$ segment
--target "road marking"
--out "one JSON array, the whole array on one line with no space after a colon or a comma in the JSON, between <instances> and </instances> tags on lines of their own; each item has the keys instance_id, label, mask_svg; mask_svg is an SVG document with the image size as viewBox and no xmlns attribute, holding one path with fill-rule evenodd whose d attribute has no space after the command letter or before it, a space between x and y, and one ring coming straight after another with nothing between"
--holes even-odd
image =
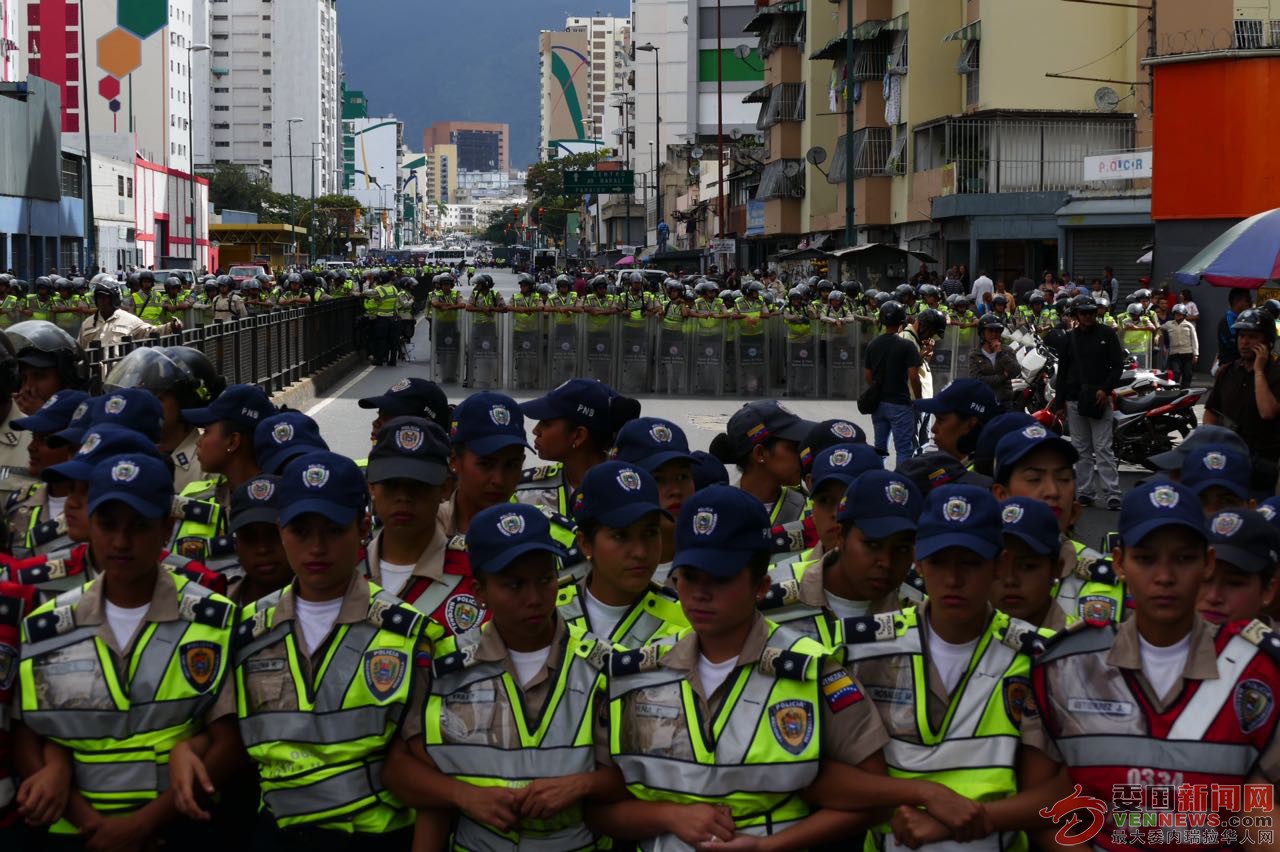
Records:
<instances>
[{"instance_id":1,"label":"road marking","mask_svg":"<svg viewBox=\"0 0 1280 852\"><path fill-rule=\"evenodd\" d=\"M307 416L314 418L317 413L321 411L336 399L341 397L344 393L375 369L375 365L370 365L347 382L329 396L320 401L305 412Z\"/></svg>"}]
</instances>

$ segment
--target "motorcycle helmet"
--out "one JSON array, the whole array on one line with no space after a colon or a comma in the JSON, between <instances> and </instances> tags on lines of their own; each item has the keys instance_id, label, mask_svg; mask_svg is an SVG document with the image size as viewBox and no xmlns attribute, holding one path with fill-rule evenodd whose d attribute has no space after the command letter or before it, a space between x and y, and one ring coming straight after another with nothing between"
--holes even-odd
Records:
<instances>
[{"instance_id":1,"label":"motorcycle helmet","mask_svg":"<svg viewBox=\"0 0 1280 852\"><path fill-rule=\"evenodd\" d=\"M562 288L571 289L573 286L573 280L566 274L562 274L557 276L554 283L557 289Z\"/></svg>"},{"instance_id":2,"label":"motorcycle helmet","mask_svg":"<svg viewBox=\"0 0 1280 852\"><path fill-rule=\"evenodd\" d=\"M914 288L910 285L905 283L897 286L894 290L892 295L894 300L900 303L904 303L914 298L915 294Z\"/></svg>"},{"instance_id":3,"label":"motorcycle helmet","mask_svg":"<svg viewBox=\"0 0 1280 852\"><path fill-rule=\"evenodd\" d=\"M798 299L802 300L805 298L805 294L799 285L788 290L788 300L794 300Z\"/></svg>"},{"instance_id":4,"label":"motorcycle helmet","mask_svg":"<svg viewBox=\"0 0 1280 852\"><path fill-rule=\"evenodd\" d=\"M1038 304L1043 305L1045 302L1045 296L1039 291L1033 291L1028 299L1029 304L1034 305Z\"/></svg>"},{"instance_id":5,"label":"motorcycle helmet","mask_svg":"<svg viewBox=\"0 0 1280 852\"><path fill-rule=\"evenodd\" d=\"M224 286L228 287L232 290L236 290L236 282L230 275L221 275L215 279L217 287L220 289ZM246 284L251 284L255 287L261 286L256 279L252 279Z\"/></svg>"},{"instance_id":6,"label":"motorcycle helmet","mask_svg":"<svg viewBox=\"0 0 1280 852\"><path fill-rule=\"evenodd\" d=\"M840 287L848 296L856 296L863 293L863 287L861 283L855 280L848 280L841 283Z\"/></svg>"},{"instance_id":7,"label":"motorcycle helmet","mask_svg":"<svg viewBox=\"0 0 1280 852\"><path fill-rule=\"evenodd\" d=\"M1250 308L1240 313L1236 318L1233 328L1237 333L1242 331L1259 332L1263 335L1269 346L1273 344L1276 338L1276 332L1275 321L1262 311L1255 308Z\"/></svg>"},{"instance_id":8,"label":"motorcycle helmet","mask_svg":"<svg viewBox=\"0 0 1280 852\"><path fill-rule=\"evenodd\" d=\"M992 306L1001 305L1008 306L1008 298L1003 294L995 294L992 299Z\"/></svg>"},{"instance_id":9,"label":"motorcycle helmet","mask_svg":"<svg viewBox=\"0 0 1280 852\"><path fill-rule=\"evenodd\" d=\"M181 289L183 281L178 276L168 276L165 281L164 285L166 289L173 288Z\"/></svg>"},{"instance_id":10,"label":"motorcycle helmet","mask_svg":"<svg viewBox=\"0 0 1280 852\"><path fill-rule=\"evenodd\" d=\"M1133 293L1131 298L1135 301L1150 300L1152 297L1151 291L1147 289L1139 289Z\"/></svg>"},{"instance_id":11,"label":"motorcycle helmet","mask_svg":"<svg viewBox=\"0 0 1280 852\"><path fill-rule=\"evenodd\" d=\"M521 273L517 278L518 285L522 288L527 284L531 287L535 287L537 283L535 278L530 273Z\"/></svg>"},{"instance_id":12,"label":"motorcycle helmet","mask_svg":"<svg viewBox=\"0 0 1280 852\"><path fill-rule=\"evenodd\" d=\"M876 307L879 308L892 301L894 301L891 293L884 291L879 291L874 294L873 301Z\"/></svg>"},{"instance_id":13,"label":"motorcycle helmet","mask_svg":"<svg viewBox=\"0 0 1280 852\"><path fill-rule=\"evenodd\" d=\"M39 368L56 368L62 388L73 389L86 389L89 383L89 369L84 351L69 334L51 322L40 320L27 320L13 325L5 330L5 335L15 354L17 362Z\"/></svg>"},{"instance_id":14,"label":"motorcycle helmet","mask_svg":"<svg viewBox=\"0 0 1280 852\"><path fill-rule=\"evenodd\" d=\"M1186 306L1182 304L1175 304L1171 310L1171 314L1185 316L1187 312ZM1280 313L1272 314L1273 320L1280 316ZM1280 310L1280 303L1277 303L1277 309ZM1273 302L1276 300L1269 300L1269 302ZM1267 310L1265 306L1264 306L1263 310Z\"/></svg>"},{"instance_id":15,"label":"motorcycle helmet","mask_svg":"<svg viewBox=\"0 0 1280 852\"><path fill-rule=\"evenodd\" d=\"M210 359L201 351L187 346L162 347L163 352L174 361L184 366L194 379L189 386L184 386L176 390L181 407L186 408L206 407L223 392L226 386L226 380L215 367Z\"/></svg>"},{"instance_id":16,"label":"motorcycle helmet","mask_svg":"<svg viewBox=\"0 0 1280 852\"><path fill-rule=\"evenodd\" d=\"M820 279L817 283L816 287L819 292L826 290L831 291L835 289L831 281L824 279Z\"/></svg>"},{"instance_id":17,"label":"motorcycle helmet","mask_svg":"<svg viewBox=\"0 0 1280 852\"><path fill-rule=\"evenodd\" d=\"M935 285L929 284L921 284L917 290L917 295L921 298L933 297L938 298L942 297L940 288Z\"/></svg>"},{"instance_id":18,"label":"motorcycle helmet","mask_svg":"<svg viewBox=\"0 0 1280 852\"><path fill-rule=\"evenodd\" d=\"M1126 308L1126 314L1130 317L1135 319L1144 315L1146 312L1140 303L1136 302L1131 302Z\"/></svg>"},{"instance_id":19,"label":"motorcycle helmet","mask_svg":"<svg viewBox=\"0 0 1280 852\"><path fill-rule=\"evenodd\" d=\"M1096 301L1090 296L1086 295L1075 297L1071 304L1071 309L1073 313L1096 313L1099 307Z\"/></svg>"},{"instance_id":20,"label":"motorcycle helmet","mask_svg":"<svg viewBox=\"0 0 1280 852\"><path fill-rule=\"evenodd\" d=\"M916 316L917 332L922 339L941 336L945 331L947 323L945 316L939 311L931 308L924 309Z\"/></svg>"},{"instance_id":21,"label":"motorcycle helmet","mask_svg":"<svg viewBox=\"0 0 1280 852\"><path fill-rule=\"evenodd\" d=\"M696 295L710 294L714 295L718 289L713 281L704 279L693 288Z\"/></svg>"},{"instance_id":22,"label":"motorcycle helmet","mask_svg":"<svg viewBox=\"0 0 1280 852\"><path fill-rule=\"evenodd\" d=\"M830 301L837 303L843 302L846 297L842 291L837 289L832 291L829 297Z\"/></svg>"},{"instance_id":23,"label":"motorcycle helmet","mask_svg":"<svg viewBox=\"0 0 1280 852\"><path fill-rule=\"evenodd\" d=\"M548 283L537 283L536 292L543 297L548 297L554 293L554 288Z\"/></svg>"},{"instance_id":24,"label":"motorcycle helmet","mask_svg":"<svg viewBox=\"0 0 1280 852\"><path fill-rule=\"evenodd\" d=\"M1280 300L1273 299L1268 299L1258 308L1268 314L1274 320L1280 320ZM1178 308L1182 308L1182 312L1186 314L1186 309L1185 305L1179 304L1174 306L1175 313Z\"/></svg>"},{"instance_id":25,"label":"motorcycle helmet","mask_svg":"<svg viewBox=\"0 0 1280 852\"><path fill-rule=\"evenodd\" d=\"M154 273L150 269L145 269L137 272L138 283L140 284L149 282L153 284L155 283Z\"/></svg>"},{"instance_id":26,"label":"motorcycle helmet","mask_svg":"<svg viewBox=\"0 0 1280 852\"><path fill-rule=\"evenodd\" d=\"M639 284L643 286L645 282L645 277L640 271L631 271L626 277L626 282L630 285Z\"/></svg>"},{"instance_id":27,"label":"motorcycle helmet","mask_svg":"<svg viewBox=\"0 0 1280 852\"><path fill-rule=\"evenodd\" d=\"M752 296L760 293L764 291L764 285L760 282L755 280L751 280L744 283L742 290L748 296Z\"/></svg>"},{"instance_id":28,"label":"motorcycle helmet","mask_svg":"<svg viewBox=\"0 0 1280 852\"><path fill-rule=\"evenodd\" d=\"M100 276L94 283L92 291L92 298L95 304L98 296L103 295L109 296L111 300L111 304L113 308L119 308L123 299L123 295L120 284L114 280Z\"/></svg>"},{"instance_id":29,"label":"motorcycle helmet","mask_svg":"<svg viewBox=\"0 0 1280 852\"><path fill-rule=\"evenodd\" d=\"M888 327L895 327L905 324L907 317L905 308L897 301L890 300L881 305L879 311L879 321L881 325Z\"/></svg>"},{"instance_id":30,"label":"motorcycle helmet","mask_svg":"<svg viewBox=\"0 0 1280 852\"><path fill-rule=\"evenodd\" d=\"M50 276L40 276L35 279L34 286L37 293L42 289L46 291L51 291L53 288L53 282Z\"/></svg>"},{"instance_id":31,"label":"motorcycle helmet","mask_svg":"<svg viewBox=\"0 0 1280 852\"><path fill-rule=\"evenodd\" d=\"M1003 333L1006 328L1005 324L997 317L989 313L983 315L980 319L978 325L981 334L991 329L998 329Z\"/></svg>"},{"instance_id":32,"label":"motorcycle helmet","mask_svg":"<svg viewBox=\"0 0 1280 852\"><path fill-rule=\"evenodd\" d=\"M108 393L127 388L141 388L155 393L178 390L185 387L193 387L197 382L186 365L171 358L164 348L144 346L134 349L118 362L111 370L104 381L104 391Z\"/></svg>"}]
</instances>

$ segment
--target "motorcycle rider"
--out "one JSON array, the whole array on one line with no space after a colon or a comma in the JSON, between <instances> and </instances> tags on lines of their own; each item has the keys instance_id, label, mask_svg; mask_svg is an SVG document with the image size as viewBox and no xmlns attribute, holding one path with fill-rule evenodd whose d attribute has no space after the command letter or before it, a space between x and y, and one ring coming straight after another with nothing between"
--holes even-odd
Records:
<instances>
[{"instance_id":1,"label":"motorcycle rider","mask_svg":"<svg viewBox=\"0 0 1280 852\"><path fill-rule=\"evenodd\" d=\"M1011 383L1022 374L1015 352L1003 344L1002 337L1007 328L994 314L985 314L979 323L980 345L969 354L968 375L987 384L994 393L998 402L1006 411L1020 408Z\"/></svg>"}]
</instances>

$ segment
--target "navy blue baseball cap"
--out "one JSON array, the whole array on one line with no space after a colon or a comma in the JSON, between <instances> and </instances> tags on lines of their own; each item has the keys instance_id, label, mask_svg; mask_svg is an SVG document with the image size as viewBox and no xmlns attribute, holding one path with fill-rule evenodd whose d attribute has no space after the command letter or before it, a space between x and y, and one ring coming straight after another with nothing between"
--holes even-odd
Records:
<instances>
[{"instance_id":1,"label":"navy blue baseball cap","mask_svg":"<svg viewBox=\"0 0 1280 852\"><path fill-rule=\"evenodd\" d=\"M527 553L539 551L549 553L562 560L567 557L566 551L552 537L549 519L536 507L530 505L502 503L485 509L475 515L466 534L466 543L473 571L486 574L500 574L517 558Z\"/></svg>"},{"instance_id":2,"label":"navy blue baseball cap","mask_svg":"<svg viewBox=\"0 0 1280 852\"><path fill-rule=\"evenodd\" d=\"M1268 498L1257 505L1255 510L1270 524L1275 528L1280 530L1280 496Z\"/></svg>"},{"instance_id":3,"label":"navy blue baseball cap","mask_svg":"<svg viewBox=\"0 0 1280 852\"><path fill-rule=\"evenodd\" d=\"M693 457L689 450L687 438L681 427L667 420L649 417L641 417L626 423L618 433L612 455L613 459L632 463L651 473L664 464L676 460L694 461Z\"/></svg>"},{"instance_id":4,"label":"navy blue baseball cap","mask_svg":"<svg viewBox=\"0 0 1280 852\"><path fill-rule=\"evenodd\" d=\"M992 418L1001 410L992 388L981 380L970 378L961 378L953 381L934 397L916 400L912 403L916 410L937 415L949 413L957 413L966 417L973 416L984 422Z\"/></svg>"},{"instance_id":5,"label":"navy blue baseball cap","mask_svg":"<svg viewBox=\"0 0 1280 852\"><path fill-rule=\"evenodd\" d=\"M712 485L729 485L730 481L728 471L723 463L706 451L695 451L691 453L693 464L693 474L695 486L695 490L701 490Z\"/></svg>"},{"instance_id":6,"label":"navy blue baseball cap","mask_svg":"<svg viewBox=\"0 0 1280 852\"><path fill-rule=\"evenodd\" d=\"M883 459L874 448L864 443L837 444L822 450L814 460L811 473L812 481L811 494L816 493L822 485L830 481L838 481L847 486L863 473L876 470L883 470Z\"/></svg>"},{"instance_id":7,"label":"navy blue baseball cap","mask_svg":"<svg viewBox=\"0 0 1280 852\"><path fill-rule=\"evenodd\" d=\"M617 394L609 386L595 379L574 378L566 381L543 396L521 404L520 408L525 416L536 421L564 418L576 424L584 426L594 432L611 432L610 401Z\"/></svg>"},{"instance_id":8,"label":"navy blue baseball cap","mask_svg":"<svg viewBox=\"0 0 1280 852\"><path fill-rule=\"evenodd\" d=\"M141 388L124 388L90 399L85 423L78 435L71 426L57 433L56 437L72 443L80 442L89 426L112 425L134 430L149 438L154 443L160 440L165 418L163 407L158 398L151 392Z\"/></svg>"},{"instance_id":9,"label":"navy blue baseball cap","mask_svg":"<svg viewBox=\"0 0 1280 852\"><path fill-rule=\"evenodd\" d=\"M255 523L278 524L280 511L279 488L280 477L262 474L252 478L232 491L230 508L229 531L233 534L244 527Z\"/></svg>"},{"instance_id":10,"label":"navy blue baseball cap","mask_svg":"<svg viewBox=\"0 0 1280 852\"><path fill-rule=\"evenodd\" d=\"M748 455L754 446L772 438L794 441L798 445L807 438L814 424L801 418L774 399L752 401L744 405L730 417L725 430L735 459Z\"/></svg>"},{"instance_id":11,"label":"navy blue baseball cap","mask_svg":"<svg viewBox=\"0 0 1280 852\"><path fill-rule=\"evenodd\" d=\"M739 489L723 485L715 485L695 493L683 505L675 524L675 554L672 567L691 567L722 578L734 577L745 568L748 561L756 552L772 550L772 531L768 512L758 499Z\"/></svg>"},{"instance_id":12,"label":"navy blue baseball cap","mask_svg":"<svg viewBox=\"0 0 1280 852\"><path fill-rule=\"evenodd\" d=\"M107 502L118 501L125 503L150 520L172 515L174 491L172 473L160 457L141 453L127 453L104 458L95 465L89 480L88 511L91 515Z\"/></svg>"},{"instance_id":13,"label":"navy blue baseball cap","mask_svg":"<svg viewBox=\"0 0 1280 852\"><path fill-rule=\"evenodd\" d=\"M1051 447L1064 455L1070 465L1074 465L1079 459L1078 453L1069 441L1061 437L1038 423L1034 423L1007 434L998 441L995 451L995 476L998 481L1007 482L1013 468L1028 455L1043 447Z\"/></svg>"},{"instance_id":14,"label":"navy blue baseball cap","mask_svg":"<svg viewBox=\"0 0 1280 852\"><path fill-rule=\"evenodd\" d=\"M366 475L369 483L378 483L394 479L409 479L435 486L441 485L448 478L450 447L445 431L432 420L420 417L403 416L388 420L378 432L378 439L369 457Z\"/></svg>"},{"instance_id":15,"label":"navy blue baseball cap","mask_svg":"<svg viewBox=\"0 0 1280 852\"><path fill-rule=\"evenodd\" d=\"M1280 560L1280 534L1260 512L1234 508L1217 513L1208 520L1209 542L1213 546L1217 560L1224 561L1249 574L1265 574L1273 571Z\"/></svg>"},{"instance_id":16,"label":"navy blue baseball cap","mask_svg":"<svg viewBox=\"0 0 1280 852\"><path fill-rule=\"evenodd\" d=\"M1053 555L1058 553L1060 548L1060 534L1057 517L1050 506L1042 501L1021 497L1014 497L1000 504L1004 535L1018 538L1039 555Z\"/></svg>"},{"instance_id":17,"label":"navy blue baseball cap","mask_svg":"<svg viewBox=\"0 0 1280 852\"><path fill-rule=\"evenodd\" d=\"M900 532L917 530L924 499L920 491L909 478L897 472L873 469L857 477L848 487L837 508L836 519L842 524L852 524L871 540L882 540Z\"/></svg>"},{"instance_id":18,"label":"navy blue baseball cap","mask_svg":"<svg viewBox=\"0 0 1280 852\"><path fill-rule=\"evenodd\" d=\"M865 431L852 421L841 419L831 419L815 423L800 444L800 456L802 467L805 473L809 473L818 454L830 447L840 444L866 444Z\"/></svg>"},{"instance_id":19,"label":"navy blue baseball cap","mask_svg":"<svg viewBox=\"0 0 1280 852\"><path fill-rule=\"evenodd\" d=\"M134 430L112 425L92 426L85 434L76 454L69 460L46 468L41 473L41 479L47 482L67 480L86 482L91 480L94 469L103 459L122 454L139 454L160 457L157 447L148 437Z\"/></svg>"},{"instance_id":20,"label":"navy blue baseball cap","mask_svg":"<svg viewBox=\"0 0 1280 852\"><path fill-rule=\"evenodd\" d=\"M580 525L590 521L595 521L616 529L625 527L651 513L657 512L670 518L669 514L662 509L656 481L642 466L626 462L612 461L596 465L589 469L572 500L572 518Z\"/></svg>"},{"instance_id":21,"label":"navy blue baseball cap","mask_svg":"<svg viewBox=\"0 0 1280 852\"><path fill-rule=\"evenodd\" d=\"M302 514L316 513L343 525L350 524L365 510L368 494L365 478L355 462L348 458L328 451L311 451L292 458L284 469L277 486L281 508L278 521L280 526L286 526Z\"/></svg>"},{"instance_id":22,"label":"navy blue baseball cap","mask_svg":"<svg viewBox=\"0 0 1280 852\"><path fill-rule=\"evenodd\" d=\"M1138 485L1125 494L1119 518L1119 531L1122 544L1127 547L1136 546L1151 533L1169 526L1185 527L1207 540L1208 534L1206 520L1197 493L1184 483L1157 478Z\"/></svg>"},{"instance_id":23,"label":"navy blue baseball cap","mask_svg":"<svg viewBox=\"0 0 1280 852\"><path fill-rule=\"evenodd\" d=\"M300 455L317 451L328 451L328 445L322 437L318 425L312 418L298 411L285 411L262 420L254 430L254 452L262 472L278 475L290 461Z\"/></svg>"},{"instance_id":24,"label":"navy blue baseball cap","mask_svg":"<svg viewBox=\"0 0 1280 852\"><path fill-rule=\"evenodd\" d=\"M1219 444L1209 444L1197 448L1186 456L1181 470L1180 481L1198 496L1210 487L1217 486L1223 487L1239 498L1248 499L1252 468L1248 455L1234 448Z\"/></svg>"},{"instance_id":25,"label":"navy blue baseball cap","mask_svg":"<svg viewBox=\"0 0 1280 852\"><path fill-rule=\"evenodd\" d=\"M984 559L993 559L1001 552L1003 528L999 503L990 491L971 485L941 485L926 496L918 525L915 556L918 562L951 547L960 547L976 553Z\"/></svg>"},{"instance_id":26,"label":"navy blue baseball cap","mask_svg":"<svg viewBox=\"0 0 1280 852\"><path fill-rule=\"evenodd\" d=\"M1009 433L1038 423L1034 417L1024 412L1006 412L997 415L985 423L979 437L973 454L975 459L995 460L997 442Z\"/></svg>"},{"instance_id":27,"label":"navy blue baseball cap","mask_svg":"<svg viewBox=\"0 0 1280 852\"><path fill-rule=\"evenodd\" d=\"M447 431L450 425L450 408L445 393L436 383L422 378L413 377L399 380L381 395L363 398L358 401L359 408L375 409L391 417L409 416L424 417L437 423Z\"/></svg>"},{"instance_id":28,"label":"navy blue baseball cap","mask_svg":"<svg viewBox=\"0 0 1280 852\"><path fill-rule=\"evenodd\" d=\"M94 410L102 399L101 397L86 397L74 410L65 428L46 437L46 443L51 447L55 448L69 444L78 444L82 439L85 432L91 424Z\"/></svg>"},{"instance_id":29,"label":"navy blue baseball cap","mask_svg":"<svg viewBox=\"0 0 1280 852\"><path fill-rule=\"evenodd\" d=\"M86 392L75 390L61 390L48 398L39 410L31 415L10 421L14 429L46 434L56 433L68 427L72 417L82 403L90 397Z\"/></svg>"},{"instance_id":30,"label":"navy blue baseball cap","mask_svg":"<svg viewBox=\"0 0 1280 852\"><path fill-rule=\"evenodd\" d=\"M949 484L965 484L988 488L992 481L989 477L968 470L962 462L948 453L936 451L918 455L904 460L897 465L897 471L910 479L923 494L941 486Z\"/></svg>"},{"instance_id":31,"label":"navy blue baseball cap","mask_svg":"<svg viewBox=\"0 0 1280 852\"><path fill-rule=\"evenodd\" d=\"M1206 424L1202 424L1190 432L1182 442L1171 450L1154 455L1147 459L1148 464L1155 469L1168 472L1180 470L1187 456L1198 449L1210 445L1226 445L1247 454L1248 446L1239 434L1223 426Z\"/></svg>"},{"instance_id":32,"label":"navy blue baseball cap","mask_svg":"<svg viewBox=\"0 0 1280 852\"><path fill-rule=\"evenodd\" d=\"M522 410L510 396L494 392L481 392L472 395L454 407L450 436L453 446L463 446L480 456L489 456L509 446L528 447Z\"/></svg>"},{"instance_id":33,"label":"navy blue baseball cap","mask_svg":"<svg viewBox=\"0 0 1280 852\"><path fill-rule=\"evenodd\" d=\"M276 414L276 409L265 392L258 385L236 384L228 387L206 407L200 408L182 409L182 418L193 426L204 427L217 422L228 421L239 429L252 432L262 421Z\"/></svg>"}]
</instances>

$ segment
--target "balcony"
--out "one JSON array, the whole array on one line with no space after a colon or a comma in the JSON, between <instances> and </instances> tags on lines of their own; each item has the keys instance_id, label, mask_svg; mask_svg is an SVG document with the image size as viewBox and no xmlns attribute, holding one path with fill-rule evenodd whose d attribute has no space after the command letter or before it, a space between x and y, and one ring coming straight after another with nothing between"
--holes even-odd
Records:
<instances>
[{"instance_id":1,"label":"balcony","mask_svg":"<svg viewBox=\"0 0 1280 852\"><path fill-rule=\"evenodd\" d=\"M805 118L805 83L783 83L771 87L767 101L763 102L757 122L757 129L766 130L781 122L803 122Z\"/></svg>"},{"instance_id":2,"label":"balcony","mask_svg":"<svg viewBox=\"0 0 1280 852\"><path fill-rule=\"evenodd\" d=\"M777 199L797 199L805 197L804 160L788 159L778 160L765 164L761 173L760 182L756 197L757 200L766 201Z\"/></svg>"},{"instance_id":3,"label":"balcony","mask_svg":"<svg viewBox=\"0 0 1280 852\"><path fill-rule=\"evenodd\" d=\"M856 130L853 135L852 154L846 144L847 135L841 135L834 151L831 168L827 179L830 184L841 184L847 180L850 172L849 163L853 162L852 175L854 180L875 177L889 177L904 174L905 135L898 139L896 145L892 128L872 128Z\"/></svg>"},{"instance_id":4,"label":"balcony","mask_svg":"<svg viewBox=\"0 0 1280 852\"><path fill-rule=\"evenodd\" d=\"M794 0L761 7L756 15L744 28L744 32L755 33L759 36L759 53L763 57L782 47L794 47L803 52L805 41L805 5L803 0Z\"/></svg>"}]
</instances>

